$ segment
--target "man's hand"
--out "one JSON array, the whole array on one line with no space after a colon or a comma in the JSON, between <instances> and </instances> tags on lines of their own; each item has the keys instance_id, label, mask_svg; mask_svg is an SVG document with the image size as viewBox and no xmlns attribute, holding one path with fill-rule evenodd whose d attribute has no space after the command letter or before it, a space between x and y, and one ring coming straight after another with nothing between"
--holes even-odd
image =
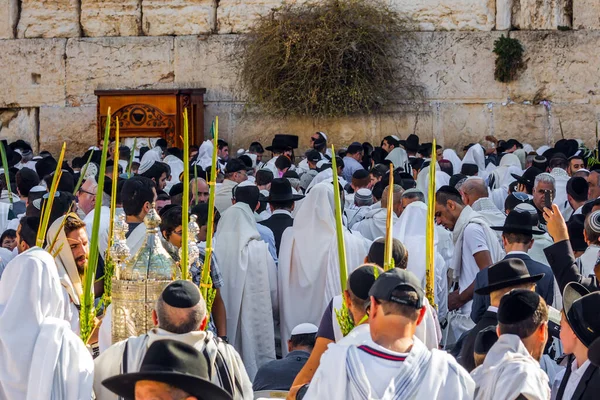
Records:
<instances>
[{"instance_id":1,"label":"man's hand","mask_svg":"<svg viewBox=\"0 0 600 400\"><path fill-rule=\"evenodd\" d=\"M459 293L459 289L449 293L448 298L448 310L451 311L456 310L463 306L465 304L462 299Z\"/></svg>"},{"instance_id":2,"label":"man's hand","mask_svg":"<svg viewBox=\"0 0 600 400\"><path fill-rule=\"evenodd\" d=\"M568 230L564 219L557 205L553 204L551 209L544 207L544 219L546 220L548 232L553 239L555 243L558 242L569 239Z\"/></svg>"}]
</instances>

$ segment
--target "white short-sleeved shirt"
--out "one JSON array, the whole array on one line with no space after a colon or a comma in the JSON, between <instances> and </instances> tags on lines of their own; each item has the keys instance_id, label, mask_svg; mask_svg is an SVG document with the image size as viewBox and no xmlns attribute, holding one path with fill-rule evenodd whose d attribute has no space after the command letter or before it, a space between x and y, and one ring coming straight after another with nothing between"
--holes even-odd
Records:
<instances>
[{"instance_id":1,"label":"white short-sleeved shirt","mask_svg":"<svg viewBox=\"0 0 600 400\"><path fill-rule=\"evenodd\" d=\"M473 223L467 225L464 231L462 247L462 266L459 278L459 291L461 293L471 285L475 279L477 274L480 270L473 256L473 255L483 251L489 251L485 233L483 229L479 224ZM472 304L471 300L459 309L462 314L470 315Z\"/></svg>"}]
</instances>

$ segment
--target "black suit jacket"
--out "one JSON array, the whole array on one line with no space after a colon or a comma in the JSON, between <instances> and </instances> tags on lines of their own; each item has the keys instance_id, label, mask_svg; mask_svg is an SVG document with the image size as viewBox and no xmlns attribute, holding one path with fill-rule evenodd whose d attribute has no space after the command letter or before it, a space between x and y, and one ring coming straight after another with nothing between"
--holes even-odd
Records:
<instances>
[{"instance_id":1,"label":"black suit jacket","mask_svg":"<svg viewBox=\"0 0 600 400\"><path fill-rule=\"evenodd\" d=\"M564 399L563 396L566 385L571 373L571 362L569 362L559 389L556 400L589 400L598 399L600 396L600 369L597 367L590 364L581 378L573 395L570 399ZM572 356L569 356L569 361L573 360Z\"/></svg>"},{"instance_id":2,"label":"black suit jacket","mask_svg":"<svg viewBox=\"0 0 600 400\"><path fill-rule=\"evenodd\" d=\"M581 284L591 291L598 291L600 288L596 277L586 277L582 276L576 263L569 239L555 243L543 250L557 281L561 293L563 292L566 285L571 282L577 282Z\"/></svg>"},{"instance_id":3,"label":"black suit jacket","mask_svg":"<svg viewBox=\"0 0 600 400\"><path fill-rule=\"evenodd\" d=\"M468 332L462 344L462 347L459 356L457 360L461 366L463 366L469 373L475 368L474 353L474 347L477 334L484 329L488 327L497 325L497 313L493 311L487 310L486 311L483 316L473 329Z\"/></svg>"},{"instance_id":4,"label":"black suit jacket","mask_svg":"<svg viewBox=\"0 0 600 400\"><path fill-rule=\"evenodd\" d=\"M286 214L274 214L266 220L259 222L261 224L269 228L273 232L275 240L277 255L279 255L281 240L284 231L289 227L293 226L293 218Z\"/></svg>"}]
</instances>

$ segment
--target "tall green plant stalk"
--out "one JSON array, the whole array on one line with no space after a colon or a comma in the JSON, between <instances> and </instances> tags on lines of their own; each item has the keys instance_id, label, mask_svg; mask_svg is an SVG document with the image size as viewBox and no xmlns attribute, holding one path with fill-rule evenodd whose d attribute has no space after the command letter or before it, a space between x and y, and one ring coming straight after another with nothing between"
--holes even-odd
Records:
<instances>
[{"instance_id":1,"label":"tall green plant stalk","mask_svg":"<svg viewBox=\"0 0 600 400\"><path fill-rule=\"evenodd\" d=\"M343 227L341 202L339 186L339 182L337 168L337 164L334 146L331 146L332 158L333 184L335 211L336 232L337 242L337 247L339 262L340 280L342 291L346 289L347 277L347 268L345 246Z\"/></svg>"},{"instance_id":2,"label":"tall green plant stalk","mask_svg":"<svg viewBox=\"0 0 600 400\"><path fill-rule=\"evenodd\" d=\"M132 176L132 167L134 156L135 151L137 146L137 138L134 138L133 148L131 150L127 168L128 179L129 178Z\"/></svg>"},{"instance_id":3,"label":"tall green plant stalk","mask_svg":"<svg viewBox=\"0 0 600 400\"><path fill-rule=\"evenodd\" d=\"M63 164L66 148L66 142L64 142L61 151L57 165L54 174L49 194L48 201L44 203L42 218L38 229L36 241L36 245L39 247L43 247L45 237L48 227L55 195L57 191L58 184L60 180L62 173L62 162Z\"/></svg>"},{"instance_id":4,"label":"tall green plant stalk","mask_svg":"<svg viewBox=\"0 0 600 400\"><path fill-rule=\"evenodd\" d=\"M426 296L431 306L436 307L434 290L435 286L435 241L435 222L436 176L436 163L433 158L430 164L428 188L427 210L426 231ZM434 137L432 147L434 153L436 148L436 141Z\"/></svg>"},{"instance_id":5,"label":"tall green plant stalk","mask_svg":"<svg viewBox=\"0 0 600 400\"><path fill-rule=\"evenodd\" d=\"M6 153L6 149L4 147L4 143L0 141L0 152L6 183L8 195L8 198L11 205L13 204L12 193L10 179L9 170Z\"/></svg>"},{"instance_id":6,"label":"tall green plant stalk","mask_svg":"<svg viewBox=\"0 0 600 400\"><path fill-rule=\"evenodd\" d=\"M83 182L83 180L87 172L88 167L91 161L91 159L94 153L94 151L90 151L90 155L89 155L86 163L80 173L80 176L74 190L73 195L77 195L78 192Z\"/></svg>"},{"instance_id":7,"label":"tall green plant stalk","mask_svg":"<svg viewBox=\"0 0 600 400\"><path fill-rule=\"evenodd\" d=\"M386 231L384 253L384 271L387 271L393 269L395 265L394 260L392 256L393 238L393 232L392 234L393 226L393 217L392 215L393 211L394 181L394 168L393 164L390 164L389 178L388 193L388 202L386 220Z\"/></svg>"},{"instance_id":8,"label":"tall green plant stalk","mask_svg":"<svg viewBox=\"0 0 600 400\"><path fill-rule=\"evenodd\" d=\"M183 114L183 159L187 161L184 162L183 177L183 190L182 213L182 243L181 262L180 262L183 280L187 280L189 273L189 233L188 229L189 223L189 187L190 183L189 176L189 136L188 113L187 108L185 108Z\"/></svg>"},{"instance_id":9,"label":"tall green plant stalk","mask_svg":"<svg viewBox=\"0 0 600 400\"><path fill-rule=\"evenodd\" d=\"M115 267L115 263L111 255L111 249L113 244L114 232L114 224L116 212L116 204L118 180L119 175L118 170L118 162L120 155L119 147L120 137L120 128L118 116L116 117L115 138L115 150L113 160L113 170L112 177L111 196L108 243L106 252L104 256L105 264L103 282L104 292L102 298L102 302L105 308L106 307L111 304L112 292L112 279L114 275Z\"/></svg>"},{"instance_id":10,"label":"tall green plant stalk","mask_svg":"<svg viewBox=\"0 0 600 400\"><path fill-rule=\"evenodd\" d=\"M98 242L102 201L96 201L93 220L90 246L89 261L84 273L83 282L83 291L80 302L81 306L80 313L80 335L83 342L87 344L92 334L95 327L95 318L94 295L93 287L98 263L99 253ZM110 133L111 110L109 106L107 117L103 145L97 189L97 194L102 194L104 190L105 177Z\"/></svg>"}]
</instances>

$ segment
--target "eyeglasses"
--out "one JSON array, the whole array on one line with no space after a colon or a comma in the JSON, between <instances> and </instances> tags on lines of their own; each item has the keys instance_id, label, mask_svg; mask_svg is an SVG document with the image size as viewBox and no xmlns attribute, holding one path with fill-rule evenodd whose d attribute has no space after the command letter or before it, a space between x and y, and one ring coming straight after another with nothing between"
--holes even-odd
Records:
<instances>
[{"instance_id":1,"label":"eyeglasses","mask_svg":"<svg viewBox=\"0 0 600 400\"><path fill-rule=\"evenodd\" d=\"M93 193L80 188L79 191L87 194L91 196L96 196L96 193Z\"/></svg>"}]
</instances>

